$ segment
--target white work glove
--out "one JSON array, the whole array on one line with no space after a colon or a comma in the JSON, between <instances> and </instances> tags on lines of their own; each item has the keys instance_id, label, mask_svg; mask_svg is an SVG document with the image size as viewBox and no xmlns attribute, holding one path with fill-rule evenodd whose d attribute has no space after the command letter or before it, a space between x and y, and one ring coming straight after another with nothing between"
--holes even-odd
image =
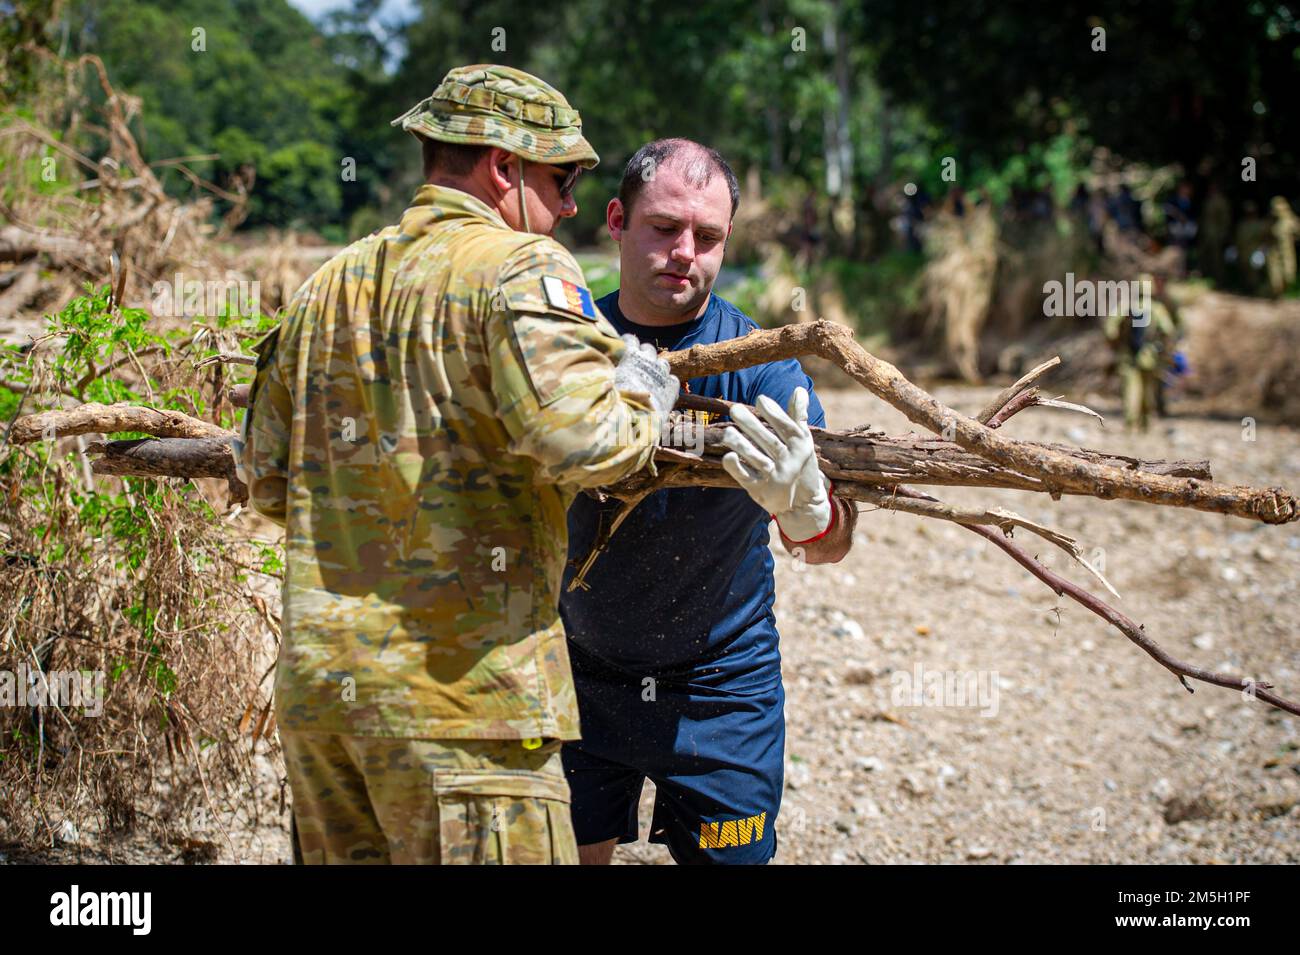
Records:
<instances>
[{"instance_id":1,"label":"white work glove","mask_svg":"<svg viewBox=\"0 0 1300 955\"><path fill-rule=\"evenodd\" d=\"M634 335L626 334L621 337L627 345L627 350L616 367L615 386L619 391L649 396L652 406L665 417L675 404L680 390L680 381L671 374L668 362L658 357L654 345L649 343L642 344Z\"/></svg>"},{"instance_id":2,"label":"white work glove","mask_svg":"<svg viewBox=\"0 0 1300 955\"><path fill-rule=\"evenodd\" d=\"M769 396L759 396L757 404L758 411L776 433L771 432L744 406L732 408L731 418L736 427L726 429L721 440L731 450L722 460L723 467L749 494L751 498L775 517L784 536L793 542L803 542L819 536L830 526L833 514L827 483L818 466L812 435L807 420L808 392L800 386L791 396L787 415Z\"/></svg>"}]
</instances>

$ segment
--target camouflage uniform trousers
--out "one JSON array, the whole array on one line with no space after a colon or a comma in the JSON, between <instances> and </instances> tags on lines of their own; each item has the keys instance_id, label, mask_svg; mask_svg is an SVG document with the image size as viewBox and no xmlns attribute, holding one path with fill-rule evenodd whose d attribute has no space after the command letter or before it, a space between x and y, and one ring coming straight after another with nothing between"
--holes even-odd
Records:
<instances>
[{"instance_id":1,"label":"camouflage uniform trousers","mask_svg":"<svg viewBox=\"0 0 1300 955\"><path fill-rule=\"evenodd\" d=\"M1133 362L1121 362L1120 373L1122 383L1124 412L1126 424L1130 429L1148 430L1151 416L1157 409L1158 370L1144 368Z\"/></svg>"},{"instance_id":2,"label":"camouflage uniform trousers","mask_svg":"<svg viewBox=\"0 0 1300 955\"><path fill-rule=\"evenodd\" d=\"M577 864L577 849L570 816L570 794L560 759L560 740L543 740L538 748L527 749L523 740L427 740L280 731L291 790L296 834L295 859L310 864Z\"/></svg>"}]
</instances>

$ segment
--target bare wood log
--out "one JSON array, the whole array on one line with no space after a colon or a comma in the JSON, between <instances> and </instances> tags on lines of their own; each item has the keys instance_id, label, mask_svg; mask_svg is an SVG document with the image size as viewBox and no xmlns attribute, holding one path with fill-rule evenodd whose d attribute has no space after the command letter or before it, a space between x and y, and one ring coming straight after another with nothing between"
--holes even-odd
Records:
<instances>
[{"instance_id":1,"label":"bare wood log","mask_svg":"<svg viewBox=\"0 0 1300 955\"><path fill-rule=\"evenodd\" d=\"M812 353L832 361L871 392L920 425L938 434L949 433L961 447L1004 467L1043 482L1053 492L1072 491L1104 499L1125 499L1166 506L1186 507L1275 524L1300 520L1300 500L1282 487L1260 489L1130 471L1087 461L1046 448L1002 437L998 432L949 408L908 380L894 365L872 356L853 340L850 330L832 322L820 321L757 331L736 339L665 354L673 373L682 381Z\"/></svg>"},{"instance_id":2,"label":"bare wood log","mask_svg":"<svg viewBox=\"0 0 1300 955\"><path fill-rule=\"evenodd\" d=\"M97 475L196 478L203 477L224 479L228 481L232 502L244 504L247 500L247 488L237 477L229 437L138 439L91 443L86 450L87 455L93 455L92 470Z\"/></svg>"},{"instance_id":3,"label":"bare wood log","mask_svg":"<svg viewBox=\"0 0 1300 955\"><path fill-rule=\"evenodd\" d=\"M157 409L122 403L111 405L88 403L72 409L47 411L18 418L13 425L8 439L15 443L24 444L49 436L55 437L91 433L107 434L124 431L138 431L163 437L192 438L225 437L233 433L214 424L197 419L178 411Z\"/></svg>"},{"instance_id":4,"label":"bare wood log","mask_svg":"<svg viewBox=\"0 0 1300 955\"><path fill-rule=\"evenodd\" d=\"M1054 493L1055 489L1045 483L990 462L942 439L919 435L888 436L876 431L838 432L812 428L821 470L839 486L843 481L888 488L903 483L942 486L972 486ZM709 486L736 487L735 482L721 469L719 457L727 450L720 440L726 425L708 425L684 433L682 446L660 448L656 453L656 461L686 465L672 474L663 487ZM1059 445L1038 445L1089 461L1130 471L1210 480L1210 467L1207 461L1152 461ZM642 472L605 489L611 496L627 499L638 496L651 479ZM693 396L687 407L699 410L732 404ZM693 451L702 447L703 457Z\"/></svg>"},{"instance_id":5,"label":"bare wood log","mask_svg":"<svg viewBox=\"0 0 1300 955\"><path fill-rule=\"evenodd\" d=\"M958 445L938 439L911 435L888 437L883 432L862 428L839 432L813 427L812 431L819 457L826 463L841 461L843 456L835 450L841 442L858 448L878 444L891 450L905 448L908 455L919 453L936 457L943 456L974 472L991 472L992 468L985 460L962 450ZM1148 460L1096 450L1053 443L1022 442L1112 467L1164 475L1212 480L1211 466L1209 460ZM678 399L675 408L728 415L738 402L683 393ZM1043 482L1027 479L1015 472L1007 472L1011 483L1004 486L1020 489L1044 490ZM1019 394L994 417L1003 420L1022 407L1020 403L1027 395L1037 399L1037 388ZM706 448L721 448L721 426L706 426L703 440ZM977 486L999 486L980 482ZM862 458L860 449L855 456ZM998 427L999 421L989 427ZM756 409L748 409L757 415Z\"/></svg>"},{"instance_id":6,"label":"bare wood log","mask_svg":"<svg viewBox=\"0 0 1300 955\"><path fill-rule=\"evenodd\" d=\"M0 261L19 261L40 254L48 255L56 264L80 265L100 258L99 250L92 244L71 236L30 231L15 225L0 227Z\"/></svg>"},{"instance_id":7,"label":"bare wood log","mask_svg":"<svg viewBox=\"0 0 1300 955\"><path fill-rule=\"evenodd\" d=\"M38 268L31 266L14 270L15 277L0 296L0 319L7 319L27 305L39 293L41 286Z\"/></svg>"},{"instance_id":8,"label":"bare wood log","mask_svg":"<svg viewBox=\"0 0 1300 955\"><path fill-rule=\"evenodd\" d=\"M191 477L227 477L233 467L228 441L215 438L188 439L178 438L146 438L103 442L91 442L86 449L87 455L103 455L92 461L93 473L120 476Z\"/></svg>"}]
</instances>

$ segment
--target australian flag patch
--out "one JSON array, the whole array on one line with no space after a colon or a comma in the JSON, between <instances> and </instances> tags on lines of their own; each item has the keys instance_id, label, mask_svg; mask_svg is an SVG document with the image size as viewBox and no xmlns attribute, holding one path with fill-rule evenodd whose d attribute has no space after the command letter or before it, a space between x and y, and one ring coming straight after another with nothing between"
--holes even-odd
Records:
<instances>
[{"instance_id":1,"label":"australian flag patch","mask_svg":"<svg viewBox=\"0 0 1300 955\"><path fill-rule=\"evenodd\" d=\"M554 276L544 276L542 282L545 300L554 307L580 314L593 319L599 316L590 292L588 289Z\"/></svg>"}]
</instances>

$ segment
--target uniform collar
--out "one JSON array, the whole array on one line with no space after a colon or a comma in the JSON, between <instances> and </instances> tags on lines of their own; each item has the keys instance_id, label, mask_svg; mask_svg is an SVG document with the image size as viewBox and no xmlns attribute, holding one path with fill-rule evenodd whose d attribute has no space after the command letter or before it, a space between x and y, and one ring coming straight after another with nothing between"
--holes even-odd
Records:
<instances>
[{"instance_id":1,"label":"uniform collar","mask_svg":"<svg viewBox=\"0 0 1300 955\"><path fill-rule=\"evenodd\" d=\"M510 228L497 212L480 200L465 192L450 187L426 183L419 187L410 206L403 215L403 227L407 224L408 216L425 225L456 218L482 219L502 229Z\"/></svg>"}]
</instances>

